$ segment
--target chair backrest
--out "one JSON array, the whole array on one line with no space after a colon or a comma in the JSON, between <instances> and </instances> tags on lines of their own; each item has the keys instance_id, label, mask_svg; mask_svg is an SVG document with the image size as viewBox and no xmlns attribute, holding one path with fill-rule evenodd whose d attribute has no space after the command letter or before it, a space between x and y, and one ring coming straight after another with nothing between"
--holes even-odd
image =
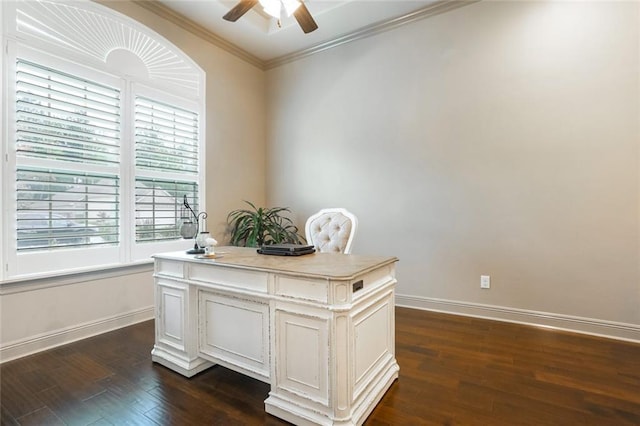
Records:
<instances>
[{"instance_id":1,"label":"chair backrest","mask_svg":"<svg viewBox=\"0 0 640 426\"><path fill-rule=\"evenodd\" d=\"M318 252L350 253L352 244L357 228L357 219L355 215L343 208L328 208L322 210L308 218L305 227L305 233L308 244L313 244Z\"/></svg>"}]
</instances>

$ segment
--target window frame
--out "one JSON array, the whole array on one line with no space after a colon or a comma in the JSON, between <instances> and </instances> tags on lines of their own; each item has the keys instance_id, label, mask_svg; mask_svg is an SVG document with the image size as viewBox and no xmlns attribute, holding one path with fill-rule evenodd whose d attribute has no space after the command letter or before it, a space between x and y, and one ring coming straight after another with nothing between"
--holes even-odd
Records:
<instances>
[{"instance_id":1,"label":"window frame","mask_svg":"<svg viewBox=\"0 0 640 426\"><path fill-rule=\"evenodd\" d=\"M117 72L117 67L93 58L85 58L62 47L38 42L27 37L17 37L9 30L2 35L3 49L0 60L2 79L1 89L3 100L0 104L1 122L5 130L2 134L3 160L0 165L0 173L3 183L3 195L0 199L1 219L0 230L4 236L0 245L0 256L2 263L0 278L1 282L27 280L102 270L106 268L117 268L152 262L151 256L155 253L189 249L193 242L180 239L169 241L136 243L135 238L135 170L134 112L135 94L139 92L159 101L168 103L176 102L176 106L186 108L198 114L198 172L195 180L198 186L198 204L205 207L206 181L205 167L206 150L204 86L204 72L190 59L161 36L127 17L100 5L88 2L83 6L88 10L96 10L111 18L119 19L154 37L158 42L170 47L184 58L200 72L200 83L196 96L192 93L185 95L184 91L161 80ZM48 251L18 252L16 236L17 207L16 200L16 172L18 163L15 146L16 62L19 58L80 77L117 87L121 92L120 104L120 135L121 139L119 172L120 178L120 241L118 245L108 246L69 248ZM0 22L7 23L15 19L16 10L0 3ZM79 169L70 161L68 170Z\"/></svg>"}]
</instances>

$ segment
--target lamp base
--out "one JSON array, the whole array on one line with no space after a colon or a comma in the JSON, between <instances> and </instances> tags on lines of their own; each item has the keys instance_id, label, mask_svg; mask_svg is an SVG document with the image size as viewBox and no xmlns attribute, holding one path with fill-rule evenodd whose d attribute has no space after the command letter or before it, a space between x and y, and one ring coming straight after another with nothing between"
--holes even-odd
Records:
<instances>
[{"instance_id":1,"label":"lamp base","mask_svg":"<svg viewBox=\"0 0 640 426\"><path fill-rule=\"evenodd\" d=\"M186 253L189 254L203 254L205 253L205 249L203 248L192 248L194 249L187 250Z\"/></svg>"}]
</instances>

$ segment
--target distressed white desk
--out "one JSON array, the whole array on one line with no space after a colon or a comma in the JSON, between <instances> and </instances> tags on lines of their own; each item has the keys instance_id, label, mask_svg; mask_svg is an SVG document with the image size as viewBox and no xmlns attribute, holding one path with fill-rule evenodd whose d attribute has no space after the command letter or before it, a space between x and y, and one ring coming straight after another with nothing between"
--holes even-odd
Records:
<instances>
[{"instance_id":1,"label":"distressed white desk","mask_svg":"<svg viewBox=\"0 0 640 426\"><path fill-rule=\"evenodd\" d=\"M296 424L362 424L398 375L399 368L395 358L394 299L396 258L321 253L297 257L264 256L249 248L221 247L216 250L221 257L214 259L199 259L181 252L155 255L156 337L152 355L154 361L189 377L216 363L268 383L271 387L265 406L267 412Z\"/></svg>"}]
</instances>

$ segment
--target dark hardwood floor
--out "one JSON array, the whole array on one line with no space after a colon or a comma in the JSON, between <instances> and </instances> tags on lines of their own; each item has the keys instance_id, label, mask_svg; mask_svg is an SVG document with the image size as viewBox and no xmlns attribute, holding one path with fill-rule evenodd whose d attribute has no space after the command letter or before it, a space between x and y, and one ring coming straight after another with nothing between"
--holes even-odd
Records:
<instances>
[{"instance_id":1,"label":"dark hardwood floor","mask_svg":"<svg viewBox=\"0 0 640 426\"><path fill-rule=\"evenodd\" d=\"M640 345L605 339L526 326L399 308L396 317L396 345L400 376L368 419L366 425L640 425ZM154 339L153 322L149 321L0 365L1 425L156 425L280 425L286 423L265 413L263 402L269 390L268 385L217 366L189 379L151 362L150 353Z\"/></svg>"}]
</instances>

